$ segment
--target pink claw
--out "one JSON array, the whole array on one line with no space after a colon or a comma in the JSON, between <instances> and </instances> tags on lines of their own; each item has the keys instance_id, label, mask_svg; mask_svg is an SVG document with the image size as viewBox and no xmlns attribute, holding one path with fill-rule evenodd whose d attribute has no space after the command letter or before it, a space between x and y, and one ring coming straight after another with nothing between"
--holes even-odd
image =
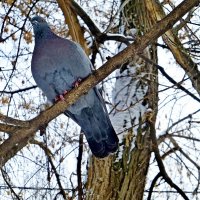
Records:
<instances>
[{"instance_id":1,"label":"pink claw","mask_svg":"<svg viewBox=\"0 0 200 200\"><path fill-rule=\"evenodd\" d=\"M63 93L63 95L66 95L68 92L66 89Z\"/></svg>"},{"instance_id":2,"label":"pink claw","mask_svg":"<svg viewBox=\"0 0 200 200\"><path fill-rule=\"evenodd\" d=\"M83 79L79 78L73 83L73 87L77 88L80 84L82 80Z\"/></svg>"},{"instance_id":3,"label":"pink claw","mask_svg":"<svg viewBox=\"0 0 200 200\"><path fill-rule=\"evenodd\" d=\"M55 101L64 101L65 99L65 97L64 96L69 92L66 90L62 93L64 94L61 94L57 96L56 95Z\"/></svg>"},{"instance_id":4,"label":"pink claw","mask_svg":"<svg viewBox=\"0 0 200 200\"><path fill-rule=\"evenodd\" d=\"M56 103L58 101L64 101L65 100L64 95L66 95L68 92L66 89L63 93L63 94L56 96L55 99Z\"/></svg>"},{"instance_id":5,"label":"pink claw","mask_svg":"<svg viewBox=\"0 0 200 200\"><path fill-rule=\"evenodd\" d=\"M64 101L64 96L63 95L59 95L55 97L55 101Z\"/></svg>"}]
</instances>

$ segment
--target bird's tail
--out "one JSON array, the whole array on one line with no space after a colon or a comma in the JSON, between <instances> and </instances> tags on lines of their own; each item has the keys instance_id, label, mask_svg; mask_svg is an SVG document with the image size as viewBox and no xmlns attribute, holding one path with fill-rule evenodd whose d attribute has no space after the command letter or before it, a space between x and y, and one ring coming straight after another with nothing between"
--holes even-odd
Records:
<instances>
[{"instance_id":1,"label":"bird's tail","mask_svg":"<svg viewBox=\"0 0 200 200\"><path fill-rule=\"evenodd\" d=\"M118 146L118 141L119 141L115 131L112 126L111 123L109 129L106 129L106 127L101 127L101 131L95 130L91 133L89 131L85 131L85 135L87 139L89 146L93 154L97 157L101 158L105 157L110 154L108 153L113 153L117 150Z\"/></svg>"},{"instance_id":2,"label":"bird's tail","mask_svg":"<svg viewBox=\"0 0 200 200\"><path fill-rule=\"evenodd\" d=\"M118 146L118 138L114 129L106 112L97 112L93 110L96 108L84 108L78 116L70 114L69 111L64 113L68 116L69 116L76 122L81 126L82 130L84 133L88 142L90 148L93 154L97 157L101 158L105 157L111 153L115 152L117 150Z\"/></svg>"}]
</instances>

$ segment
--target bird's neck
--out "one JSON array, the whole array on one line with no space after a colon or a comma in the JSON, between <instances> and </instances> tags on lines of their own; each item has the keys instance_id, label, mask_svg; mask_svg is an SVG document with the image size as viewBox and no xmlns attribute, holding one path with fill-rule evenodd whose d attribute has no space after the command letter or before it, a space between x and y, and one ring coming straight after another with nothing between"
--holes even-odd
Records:
<instances>
[{"instance_id":1,"label":"bird's neck","mask_svg":"<svg viewBox=\"0 0 200 200\"><path fill-rule=\"evenodd\" d=\"M57 37L55 36L57 35L53 33L49 27L41 29L40 29L35 32L35 37L36 41L38 40L45 39L49 39Z\"/></svg>"}]
</instances>

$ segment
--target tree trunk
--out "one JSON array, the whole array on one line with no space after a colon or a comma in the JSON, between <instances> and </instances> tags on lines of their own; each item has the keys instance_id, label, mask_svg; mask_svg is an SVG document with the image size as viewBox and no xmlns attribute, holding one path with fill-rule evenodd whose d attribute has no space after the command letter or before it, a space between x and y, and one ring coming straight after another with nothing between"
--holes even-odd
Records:
<instances>
[{"instance_id":1,"label":"tree trunk","mask_svg":"<svg viewBox=\"0 0 200 200\"><path fill-rule=\"evenodd\" d=\"M117 131L120 130L118 133L120 140L121 138L119 151L114 155L104 159L97 159L93 157L90 160L88 170L88 177L86 187L86 199L91 200L103 199L104 200L110 199L135 200L143 199L144 190L151 152L151 148L150 129L147 122L155 123L155 120L157 112L157 103L158 99L157 94L157 70L152 65L145 63L142 59L138 58L127 66L123 66L117 73L116 76L122 77L116 80L115 89L113 96L113 104L117 105L112 113L111 119L114 126ZM150 29L153 24L150 11L146 9L146 1L133 0L124 6L121 16L121 21L125 28L125 32L130 33L132 28L136 28L139 35L141 35ZM155 46L150 46L144 53L147 57L157 63L157 52ZM123 91L123 95L119 94ZM119 132L123 131L123 135Z\"/></svg>"}]
</instances>

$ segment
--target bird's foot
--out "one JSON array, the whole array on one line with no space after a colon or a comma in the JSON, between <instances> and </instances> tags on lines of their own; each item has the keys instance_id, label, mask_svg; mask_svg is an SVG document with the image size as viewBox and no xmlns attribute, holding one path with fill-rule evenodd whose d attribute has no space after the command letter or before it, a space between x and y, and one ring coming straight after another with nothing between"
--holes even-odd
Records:
<instances>
[{"instance_id":1,"label":"bird's foot","mask_svg":"<svg viewBox=\"0 0 200 200\"><path fill-rule=\"evenodd\" d=\"M66 95L68 92L66 89L63 93L63 95Z\"/></svg>"},{"instance_id":2,"label":"bird's foot","mask_svg":"<svg viewBox=\"0 0 200 200\"><path fill-rule=\"evenodd\" d=\"M64 94L57 95L55 98L55 102L60 101L64 101L65 100L64 95L65 95L69 92L66 90L62 93Z\"/></svg>"},{"instance_id":3,"label":"bird's foot","mask_svg":"<svg viewBox=\"0 0 200 200\"><path fill-rule=\"evenodd\" d=\"M79 86L82 80L80 77L73 83L73 87L76 88Z\"/></svg>"},{"instance_id":4,"label":"bird's foot","mask_svg":"<svg viewBox=\"0 0 200 200\"><path fill-rule=\"evenodd\" d=\"M58 101L64 101L64 97L61 93L61 95L57 95L55 98L56 103Z\"/></svg>"}]
</instances>

